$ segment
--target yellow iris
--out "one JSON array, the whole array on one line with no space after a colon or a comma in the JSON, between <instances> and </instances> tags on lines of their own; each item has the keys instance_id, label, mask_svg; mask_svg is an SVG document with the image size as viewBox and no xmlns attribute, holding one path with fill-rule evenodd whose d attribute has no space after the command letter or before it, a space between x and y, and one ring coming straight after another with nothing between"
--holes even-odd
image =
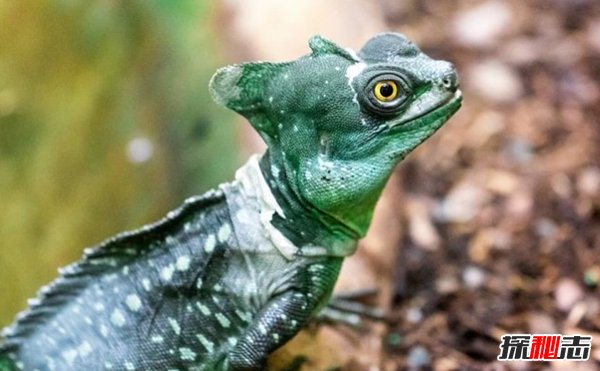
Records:
<instances>
[{"instance_id":1,"label":"yellow iris","mask_svg":"<svg viewBox=\"0 0 600 371\"><path fill-rule=\"evenodd\" d=\"M382 102L390 102L397 98L398 94L398 87L396 82L391 80L384 80L376 83L373 89L373 93L376 99Z\"/></svg>"}]
</instances>

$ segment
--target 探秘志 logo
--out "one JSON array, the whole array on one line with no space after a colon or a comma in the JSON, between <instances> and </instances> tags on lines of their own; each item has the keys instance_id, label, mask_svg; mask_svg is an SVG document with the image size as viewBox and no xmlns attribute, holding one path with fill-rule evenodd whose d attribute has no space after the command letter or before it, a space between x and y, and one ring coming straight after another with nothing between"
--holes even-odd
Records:
<instances>
[{"instance_id":1,"label":"\u63a2\u79d8\u5fd7 logo","mask_svg":"<svg viewBox=\"0 0 600 371\"><path fill-rule=\"evenodd\" d=\"M589 359L591 348L592 337L584 335L532 334L508 334L502 336L502 340L500 344L500 353L497 359L501 361L511 361L515 360L536 361L565 360L580 361L585 361Z\"/></svg>"}]
</instances>

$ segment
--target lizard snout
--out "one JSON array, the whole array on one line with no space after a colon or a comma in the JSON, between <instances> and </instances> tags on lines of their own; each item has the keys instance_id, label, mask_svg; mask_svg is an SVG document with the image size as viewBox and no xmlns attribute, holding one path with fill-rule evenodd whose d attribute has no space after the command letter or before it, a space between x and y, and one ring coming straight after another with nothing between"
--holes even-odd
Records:
<instances>
[{"instance_id":1,"label":"lizard snout","mask_svg":"<svg viewBox=\"0 0 600 371\"><path fill-rule=\"evenodd\" d=\"M440 85L446 89L452 92L456 92L460 86L458 76L454 67L451 63L445 62L448 66L446 70L443 74L441 78L436 82Z\"/></svg>"}]
</instances>

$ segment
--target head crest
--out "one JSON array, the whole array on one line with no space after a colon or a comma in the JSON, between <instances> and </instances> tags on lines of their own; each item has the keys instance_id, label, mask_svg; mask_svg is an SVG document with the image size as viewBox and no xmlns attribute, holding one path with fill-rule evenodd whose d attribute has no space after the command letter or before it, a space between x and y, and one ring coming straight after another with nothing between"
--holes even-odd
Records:
<instances>
[{"instance_id":1,"label":"head crest","mask_svg":"<svg viewBox=\"0 0 600 371\"><path fill-rule=\"evenodd\" d=\"M351 61L358 61L358 58L355 53L351 50L342 48L333 42L319 35L311 37L309 41L309 46L315 56L326 54L333 54L338 55L347 59Z\"/></svg>"},{"instance_id":2,"label":"head crest","mask_svg":"<svg viewBox=\"0 0 600 371\"><path fill-rule=\"evenodd\" d=\"M409 57L419 55L420 51L414 43L402 35L397 33L382 33L368 40L366 44L360 49L359 54L360 58L367 61L380 62L390 62L399 57Z\"/></svg>"}]
</instances>

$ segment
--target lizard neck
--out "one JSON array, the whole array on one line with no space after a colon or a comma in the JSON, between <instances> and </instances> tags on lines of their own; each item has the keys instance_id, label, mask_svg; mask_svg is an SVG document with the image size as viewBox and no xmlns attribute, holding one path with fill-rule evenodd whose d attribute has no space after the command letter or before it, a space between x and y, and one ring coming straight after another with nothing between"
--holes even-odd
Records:
<instances>
[{"instance_id":1,"label":"lizard neck","mask_svg":"<svg viewBox=\"0 0 600 371\"><path fill-rule=\"evenodd\" d=\"M260 160L260 172L263 179L274 199L283 213L275 213L270 222L279 231L290 241L299 248L298 255L320 255L347 256L352 254L356 249L357 241L360 237L355 232L333 217L319 210L302 199L294 190L281 164L278 163L276 158L267 150Z\"/></svg>"},{"instance_id":2,"label":"lizard neck","mask_svg":"<svg viewBox=\"0 0 600 371\"><path fill-rule=\"evenodd\" d=\"M243 246L258 246L262 249L275 248L286 258L290 260L303 256L308 257L327 256L344 257L353 253L356 249L358 237L352 236L350 230L326 215L300 201L287 184L279 171L269 164L267 154L261 158L256 154L236 172L235 181L219 186L225 192L228 206L238 239Z\"/></svg>"}]
</instances>

